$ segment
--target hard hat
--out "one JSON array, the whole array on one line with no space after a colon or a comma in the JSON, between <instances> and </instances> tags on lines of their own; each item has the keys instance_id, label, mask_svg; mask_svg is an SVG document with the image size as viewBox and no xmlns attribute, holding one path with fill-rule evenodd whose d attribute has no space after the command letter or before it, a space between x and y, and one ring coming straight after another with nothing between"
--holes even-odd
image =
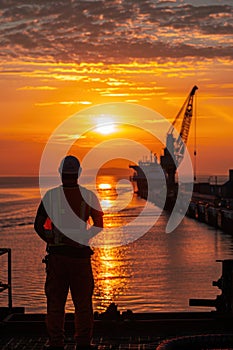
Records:
<instances>
[{"instance_id":1,"label":"hard hat","mask_svg":"<svg viewBox=\"0 0 233 350\"><path fill-rule=\"evenodd\" d=\"M80 163L78 159L74 156L69 155L71 156L66 156L61 162L59 169L60 174L78 174L80 170Z\"/></svg>"}]
</instances>

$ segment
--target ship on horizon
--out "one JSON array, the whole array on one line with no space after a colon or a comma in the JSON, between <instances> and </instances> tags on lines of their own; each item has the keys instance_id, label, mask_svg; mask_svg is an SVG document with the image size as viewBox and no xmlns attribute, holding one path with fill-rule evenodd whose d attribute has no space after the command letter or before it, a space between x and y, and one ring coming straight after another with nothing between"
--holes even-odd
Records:
<instances>
[{"instance_id":1,"label":"ship on horizon","mask_svg":"<svg viewBox=\"0 0 233 350\"><path fill-rule=\"evenodd\" d=\"M164 149L164 154L160 157L160 161L151 151L150 159L139 161L137 165L129 165L129 167L135 170L135 174L131 177L131 181L135 181L137 184L137 192L140 197L150 200L150 197L155 196L153 192L157 192L158 188L163 194L165 190L163 187L165 183L167 195L164 209L173 209L176 200L178 189L178 185L175 178L177 169L181 163L184 157L185 145L187 142L192 119L193 113L193 102L195 93L198 88L195 84L174 120L168 131L166 141L166 146ZM180 120L182 120L181 129L177 137L175 135L175 128ZM148 181L152 186L152 194L148 189ZM195 163L194 166L194 181L196 177L195 170ZM159 193L157 193L158 201L159 199ZM196 156L196 151L194 151L194 156Z\"/></svg>"}]
</instances>

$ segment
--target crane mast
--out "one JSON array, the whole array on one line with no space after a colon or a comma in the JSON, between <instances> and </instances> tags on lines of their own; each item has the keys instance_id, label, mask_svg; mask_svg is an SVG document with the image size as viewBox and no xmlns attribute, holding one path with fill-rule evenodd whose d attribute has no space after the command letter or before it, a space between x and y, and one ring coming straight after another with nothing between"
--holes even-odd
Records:
<instances>
[{"instance_id":1,"label":"crane mast","mask_svg":"<svg viewBox=\"0 0 233 350\"><path fill-rule=\"evenodd\" d=\"M160 163L165 173L166 177L168 190L175 187L175 174L178 167L182 161L184 156L184 146L187 142L191 123L193 114L193 101L195 93L198 88L197 86L194 86L191 91L183 105L181 109L174 120L167 134L166 144L166 148L164 150L164 155L160 159ZM177 123L183 117L181 128L178 137L175 137L174 134L175 127Z\"/></svg>"}]
</instances>

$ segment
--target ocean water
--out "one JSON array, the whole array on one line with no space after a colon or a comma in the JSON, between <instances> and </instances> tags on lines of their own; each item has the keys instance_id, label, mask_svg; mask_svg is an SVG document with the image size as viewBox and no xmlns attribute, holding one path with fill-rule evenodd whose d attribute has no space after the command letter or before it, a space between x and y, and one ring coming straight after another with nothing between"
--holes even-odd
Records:
<instances>
[{"instance_id":1,"label":"ocean water","mask_svg":"<svg viewBox=\"0 0 233 350\"><path fill-rule=\"evenodd\" d=\"M129 309L135 312L147 312L188 311L211 310L211 308L189 307L189 298L206 298L215 299L220 292L217 287L212 287L212 281L218 279L221 275L221 263L216 259L233 259L233 237L186 217L175 231L169 234L165 234L165 228L169 215L163 212L159 215L159 210L155 211L152 203L146 214L142 214L146 202L134 195L130 201L133 192L123 183L118 184L117 192L114 188L115 179L106 176L98 179L99 183L110 184L112 188L105 187L99 192L102 205L106 212L104 217L105 227L114 228L117 233L125 225L131 223L140 215L140 221L135 223L134 229L139 230L154 215L158 215L158 220L142 237L126 245L111 248L107 246L94 248L95 253L92 260L95 283L93 302L95 311L103 312L111 302L115 302L121 311ZM12 248L12 276L13 306L24 306L27 312L46 312L46 300L44 295L45 267L42 261L45 254L45 244L34 231L33 226L34 219L40 200L37 178L2 178L0 180L0 248ZM1 259L0 281L7 283L7 256L2 254ZM0 306L7 306L7 290L0 294ZM74 309L69 295L67 302L66 310L70 312ZM125 209L121 206L128 201L128 205Z\"/></svg>"}]
</instances>

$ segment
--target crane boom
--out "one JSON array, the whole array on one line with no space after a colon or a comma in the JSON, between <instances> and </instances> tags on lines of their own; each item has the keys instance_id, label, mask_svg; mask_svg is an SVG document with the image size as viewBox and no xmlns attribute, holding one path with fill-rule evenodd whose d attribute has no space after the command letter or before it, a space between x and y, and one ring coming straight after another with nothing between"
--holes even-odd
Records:
<instances>
[{"instance_id":1,"label":"crane boom","mask_svg":"<svg viewBox=\"0 0 233 350\"><path fill-rule=\"evenodd\" d=\"M188 97L183 106L181 111L185 108L185 111L184 116L182 122L181 129L178 138L175 140L174 151L176 159L177 167L180 164L183 158L184 154L184 144L186 144L187 143L190 127L193 114L193 101L195 93L198 88L197 86L194 86L191 91ZM178 115L178 117L180 116L181 112ZM177 121L177 116L176 119Z\"/></svg>"},{"instance_id":2,"label":"crane boom","mask_svg":"<svg viewBox=\"0 0 233 350\"><path fill-rule=\"evenodd\" d=\"M187 106L181 128L180 135L184 142L186 143L188 139L188 135L192 117L193 113L193 101L195 93L195 91L199 88L196 86L194 86L188 98Z\"/></svg>"},{"instance_id":3,"label":"crane boom","mask_svg":"<svg viewBox=\"0 0 233 350\"><path fill-rule=\"evenodd\" d=\"M173 186L175 183L175 173L177 168L180 164L183 159L184 155L185 145L187 142L191 123L193 112L193 101L195 93L198 88L197 86L194 86L191 91L180 110L173 122L167 134L166 147L164 150L164 154L161 158L161 165L165 172L167 178L167 182L169 186ZM182 121L181 129L177 138L174 135L175 126L180 118L183 118Z\"/></svg>"}]
</instances>

